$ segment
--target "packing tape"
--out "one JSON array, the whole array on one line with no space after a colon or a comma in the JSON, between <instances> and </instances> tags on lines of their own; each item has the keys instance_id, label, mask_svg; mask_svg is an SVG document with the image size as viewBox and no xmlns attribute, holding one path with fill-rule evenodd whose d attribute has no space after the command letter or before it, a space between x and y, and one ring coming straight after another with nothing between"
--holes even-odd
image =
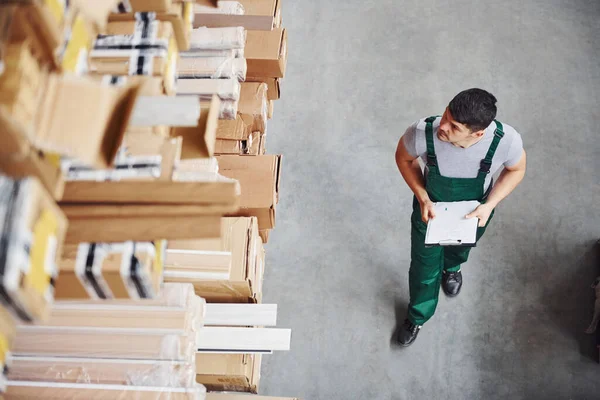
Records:
<instances>
[{"instance_id":1,"label":"packing tape","mask_svg":"<svg viewBox=\"0 0 600 400\"><path fill-rule=\"evenodd\" d=\"M104 258L102 251L98 251L101 245L94 243L81 243L78 247L75 270L76 275L88 294L93 299L110 299L115 298L102 275L102 265Z\"/></svg>"},{"instance_id":2,"label":"packing tape","mask_svg":"<svg viewBox=\"0 0 600 400\"><path fill-rule=\"evenodd\" d=\"M128 13L132 12L132 7L129 1L130 0L123 0L118 3L113 12L118 13Z\"/></svg>"},{"instance_id":3,"label":"packing tape","mask_svg":"<svg viewBox=\"0 0 600 400\"><path fill-rule=\"evenodd\" d=\"M98 35L92 51L92 57L103 58L125 57L129 56L129 66L128 75L152 75L154 59L156 57L168 58L170 46L170 39L157 39L159 23L156 19L156 14L152 12L140 12L135 14L136 22L134 28L134 32L130 35Z\"/></svg>"}]
</instances>

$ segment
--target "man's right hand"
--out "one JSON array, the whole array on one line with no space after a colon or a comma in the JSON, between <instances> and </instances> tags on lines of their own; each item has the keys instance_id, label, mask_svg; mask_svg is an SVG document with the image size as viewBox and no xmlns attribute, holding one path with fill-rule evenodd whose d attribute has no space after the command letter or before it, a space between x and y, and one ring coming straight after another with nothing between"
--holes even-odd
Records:
<instances>
[{"instance_id":1,"label":"man's right hand","mask_svg":"<svg viewBox=\"0 0 600 400\"><path fill-rule=\"evenodd\" d=\"M428 223L429 219L434 219L435 217L435 212L434 207L435 203L428 199L425 200L421 202L420 201L421 213L423 222Z\"/></svg>"}]
</instances>

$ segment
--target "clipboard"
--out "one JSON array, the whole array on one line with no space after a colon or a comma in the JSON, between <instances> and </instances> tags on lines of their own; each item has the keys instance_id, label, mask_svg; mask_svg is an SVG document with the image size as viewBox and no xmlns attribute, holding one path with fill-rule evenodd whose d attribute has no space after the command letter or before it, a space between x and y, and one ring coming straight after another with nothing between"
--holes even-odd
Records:
<instances>
[{"instance_id":1,"label":"clipboard","mask_svg":"<svg viewBox=\"0 0 600 400\"><path fill-rule=\"evenodd\" d=\"M477 231L479 220L478 218L466 219L465 216L475 210L481 204L477 201L463 201L459 202L441 202L435 203L435 218L429 220L425 237L425 244L427 247L442 246L450 246L475 247L477 240Z\"/></svg>"}]
</instances>

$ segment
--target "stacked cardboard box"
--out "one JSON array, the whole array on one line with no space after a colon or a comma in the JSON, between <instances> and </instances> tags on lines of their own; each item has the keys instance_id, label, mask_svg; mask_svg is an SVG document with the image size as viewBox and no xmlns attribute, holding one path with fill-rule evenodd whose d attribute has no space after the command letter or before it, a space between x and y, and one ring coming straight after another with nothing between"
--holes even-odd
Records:
<instances>
[{"instance_id":1,"label":"stacked cardboard box","mask_svg":"<svg viewBox=\"0 0 600 400\"><path fill-rule=\"evenodd\" d=\"M280 27L280 3L269 0L235 3L247 22L192 29L195 12L211 15L218 9L214 0L32 0L0 4L0 151L0 186L6 189L0 208L4 210L3 250L0 260L0 367L11 364L0 376L0 394L6 390L7 398L134 398L205 399L207 386L214 391L258 392L262 354L290 349L290 330L274 328L276 307L261 304L265 251L263 245L274 222L278 191L280 156L264 156L267 119L271 118L275 79L283 76L285 56L277 60L278 66L254 51L252 69L245 56L246 48L261 47L245 29L270 29ZM245 82L249 71L254 71L253 82ZM181 63L179 51L187 51Z\"/></svg>"}]
</instances>

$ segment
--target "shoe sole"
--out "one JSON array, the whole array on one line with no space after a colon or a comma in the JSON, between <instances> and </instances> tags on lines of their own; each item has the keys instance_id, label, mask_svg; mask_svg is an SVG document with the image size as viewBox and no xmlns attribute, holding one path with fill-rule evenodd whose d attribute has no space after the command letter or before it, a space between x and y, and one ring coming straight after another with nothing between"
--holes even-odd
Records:
<instances>
[{"instance_id":1,"label":"shoe sole","mask_svg":"<svg viewBox=\"0 0 600 400\"><path fill-rule=\"evenodd\" d=\"M455 294L448 293L444 288L443 291L447 297L453 298L458 296L459 295L461 290L460 290Z\"/></svg>"}]
</instances>

